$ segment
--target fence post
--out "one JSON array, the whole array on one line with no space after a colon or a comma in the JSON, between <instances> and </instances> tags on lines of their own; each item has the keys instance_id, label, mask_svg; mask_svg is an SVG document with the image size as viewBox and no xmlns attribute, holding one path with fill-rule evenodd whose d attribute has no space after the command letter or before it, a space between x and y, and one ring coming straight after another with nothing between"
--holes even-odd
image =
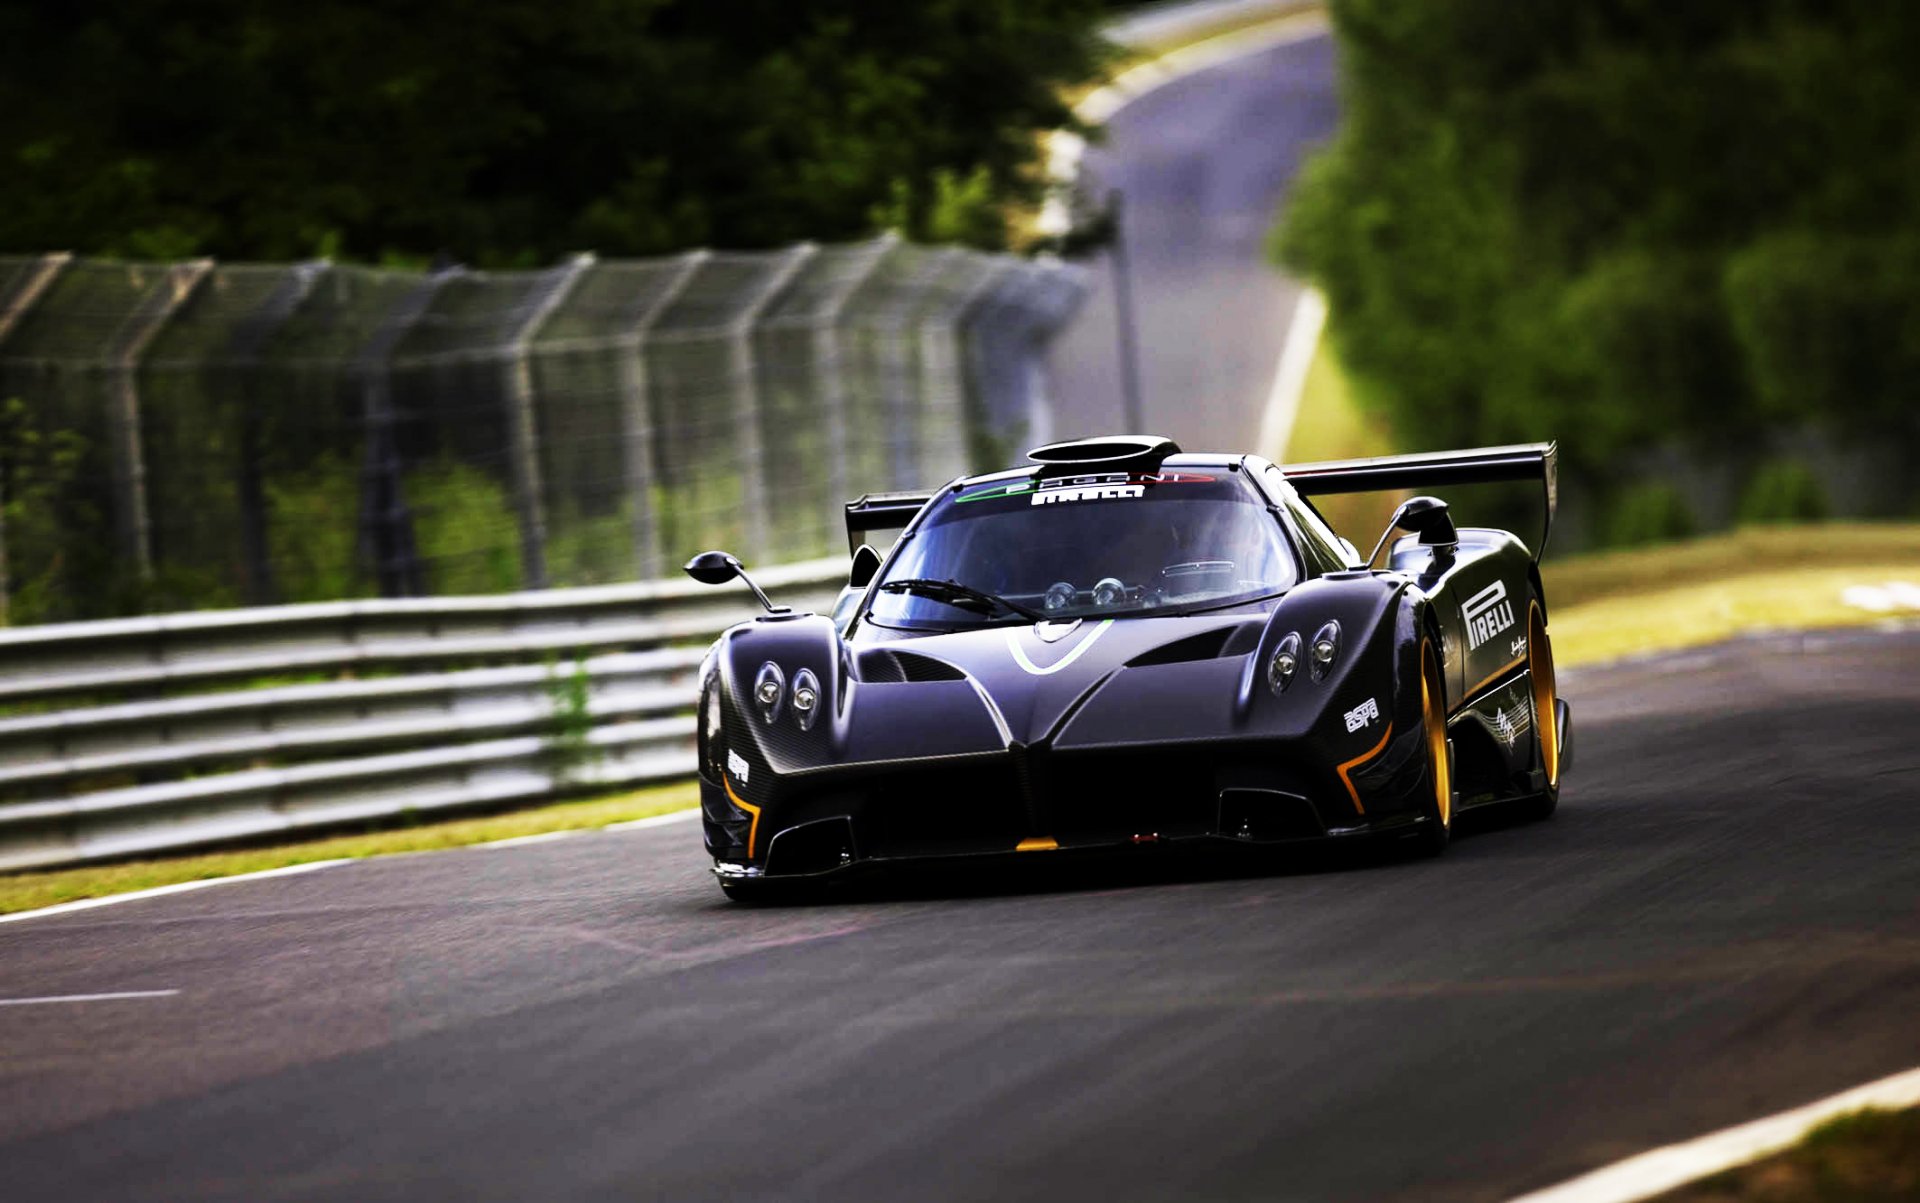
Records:
<instances>
[{"instance_id":1,"label":"fence post","mask_svg":"<svg viewBox=\"0 0 1920 1203\"><path fill-rule=\"evenodd\" d=\"M917 313L927 293L936 285L946 267L961 252L948 250L927 252L910 277L903 281L898 294L889 298L893 307L874 325L884 333L882 348L882 399L885 406L892 488L902 489L926 487L940 482L924 479L921 461L926 448L922 448L918 421L922 407L917 396L921 378L914 368L919 348L912 335L917 329Z\"/></svg>"},{"instance_id":2,"label":"fence post","mask_svg":"<svg viewBox=\"0 0 1920 1203\"><path fill-rule=\"evenodd\" d=\"M676 301L693 276L710 257L709 250L687 251L669 283L638 317L623 344L626 351L618 361L625 488L632 508L632 535L636 576L641 579L656 579L665 573L651 494L653 479L653 438L645 359L645 343L660 316Z\"/></svg>"},{"instance_id":3,"label":"fence post","mask_svg":"<svg viewBox=\"0 0 1920 1203\"><path fill-rule=\"evenodd\" d=\"M759 386L753 332L765 310L819 248L813 243L801 243L790 249L735 320L728 332L731 363L729 375L734 391L736 437L739 441L745 533L745 552L750 562L764 563L769 549L769 526L764 443L760 426Z\"/></svg>"},{"instance_id":4,"label":"fence post","mask_svg":"<svg viewBox=\"0 0 1920 1203\"><path fill-rule=\"evenodd\" d=\"M16 323L40 298L72 258L70 253L61 252L42 255L0 309L0 344L4 342ZM4 474L0 472L0 627L10 625L10 585L6 513L6 483ZM0 395L0 405L9 398Z\"/></svg>"},{"instance_id":5,"label":"fence post","mask_svg":"<svg viewBox=\"0 0 1920 1203\"><path fill-rule=\"evenodd\" d=\"M151 522L146 494L146 475L137 379L138 361L169 317L190 297L194 289L213 267L212 259L201 259L168 266L163 284L142 300L114 333L107 362L111 393L108 414L115 489L116 535L121 555L133 564L137 579L143 584L153 580Z\"/></svg>"},{"instance_id":6,"label":"fence post","mask_svg":"<svg viewBox=\"0 0 1920 1203\"><path fill-rule=\"evenodd\" d=\"M840 326L844 310L863 285L872 278L900 241L898 233L890 230L879 237L867 262L849 275L823 307L813 331L813 361L816 390L824 412L829 454L829 495L836 504L853 497L849 477L849 431L847 417L847 388L841 349Z\"/></svg>"},{"instance_id":7,"label":"fence post","mask_svg":"<svg viewBox=\"0 0 1920 1203\"><path fill-rule=\"evenodd\" d=\"M923 464L929 482L964 473L997 469L1010 450L989 446L988 425L979 407L971 404L964 363L963 325L968 315L1012 270L1008 264L990 258L972 256L979 271L978 277L922 315L919 327Z\"/></svg>"},{"instance_id":8,"label":"fence post","mask_svg":"<svg viewBox=\"0 0 1920 1203\"><path fill-rule=\"evenodd\" d=\"M260 367L268 343L299 309L332 265L325 259L296 264L253 314L237 325L227 347L227 360L239 385L239 467L236 485L240 515L240 538L245 567L248 603L262 606L278 600L270 562L264 483L260 465L262 450L260 410L256 393L262 382Z\"/></svg>"},{"instance_id":9,"label":"fence post","mask_svg":"<svg viewBox=\"0 0 1920 1203\"><path fill-rule=\"evenodd\" d=\"M375 329L353 361L351 373L360 382L365 445L360 530L360 554L371 563L379 592L386 597L420 596L425 592L425 582L404 493L403 473L392 402L391 357L402 337L420 320L442 287L465 272L465 268L454 266L431 272L409 291Z\"/></svg>"},{"instance_id":10,"label":"fence post","mask_svg":"<svg viewBox=\"0 0 1920 1203\"><path fill-rule=\"evenodd\" d=\"M69 252L42 254L37 263L24 274L24 278L0 310L0 343L4 341L20 318L33 307L73 258Z\"/></svg>"},{"instance_id":11,"label":"fence post","mask_svg":"<svg viewBox=\"0 0 1920 1203\"><path fill-rule=\"evenodd\" d=\"M513 331L505 347L509 448L520 532L523 587L544 589L549 584L546 560L547 530L542 476L538 459L539 438L533 407L530 350L533 339L596 259L591 253L581 253L551 270L541 291Z\"/></svg>"}]
</instances>

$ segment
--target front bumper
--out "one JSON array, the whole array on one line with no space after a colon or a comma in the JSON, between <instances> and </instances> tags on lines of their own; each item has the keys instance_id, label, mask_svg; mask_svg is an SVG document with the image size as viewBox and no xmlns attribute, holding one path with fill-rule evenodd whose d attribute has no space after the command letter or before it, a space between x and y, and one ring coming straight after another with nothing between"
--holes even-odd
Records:
<instances>
[{"instance_id":1,"label":"front bumper","mask_svg":"<svg viewBox=\"0 0 1920 1203\"><path fill-rule=\"evenodd\" d=\"M818 773L783 781L779 794L750 815L720 784L701 784L707 845L722 878L828 876L865 864L1057 851L1121 850L1202 842L1270 845L1401 832L1416 822L1420 766L1397 763L1418 749L1395 742L1353 776L1365 784L1364 807L1356 803L1334 768L1288 757L1267 746L1214 745L1059 751L1016 748L989 754Z\"/></svg>"}]
</instances>

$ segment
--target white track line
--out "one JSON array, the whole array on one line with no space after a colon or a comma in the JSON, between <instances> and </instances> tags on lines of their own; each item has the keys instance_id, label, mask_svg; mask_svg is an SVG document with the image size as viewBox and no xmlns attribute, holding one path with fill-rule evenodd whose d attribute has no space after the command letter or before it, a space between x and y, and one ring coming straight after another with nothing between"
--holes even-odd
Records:
<instances>
[{"instance_id":1,"label":"white track line","mask_svg":"<svg viewBox=\"0 0 1920 1203\"><path fill-rule=\"evenodd\" d=\"M0 999L0 1007L79 1003L157 998L174 996L182 993L177 988L162 990L132 991L88 994Z\"/></svg>"},{"instance_id":2,"label":"white track line","mask_svg":"<svg viewBox=\"0 0 1920 1203\"><path fill-rule=\"evenodd\" d=\"M1798 1143L1809 1130L1830 1119L1868 1107L1902 1108L1920 1104L1920 1067L1849 1090L1811 1104L1685 1142L1656 1149L1561 1184L1517 1198L1510 1203L1634 1203L1702 1178L1755 1160Z\"/></svg>"},{"instance_id":3,"label":"white track line","mask_svg":"<svg viewBox=\"0 0 1920 1203\"><path fill-rule=\"evenodd\" d=\"M507 838L482 843L470 846L485 849L503 849L551 842L587 833L596 829L588 828L566 829Z\"/></svg>"},{"instance_id":4,"label":"white track line","mask_svg":"<svg viewBox=\"0 0 1920 1203\"><path fill-rule=\"evenodd\" d=\"M244 874L185 882L0 915L0 925L224 885L300 874L371 858L339 858ZM599 828L572 829L512 838L475 845L468 845L436 851L456 851L472 848L494 849L542 843L597 831L624 831L664 826L689 821L700 813L696 806L683 810L605 825Z\"/></svg>"},{"instance_id":5,"label":"white track line","mask_svg":"<svg viewBox=\"0 0 1920 1203\"><path fill-rule=\"evenodd\" d=\"M1327 305L1322 294L1311 286L1303 287L1288 326L1287 336L1263 414L1256 450L1260 455L1277 462L1284 461L1304 388L1327 316Z\"/></svg>"},{"instance_id":6,"label":"white track line","mask_svg":"<svg viewBox=\"0 0 1920 1203\"><path fill-rule=\"evenodd\" d=\"M0 924L34 919L235 883L302 874L352 862L350 858L317 861L257 872L178 883L137 891L69 902L36 909L0 915Z\"/></svg>"}]
</instances>

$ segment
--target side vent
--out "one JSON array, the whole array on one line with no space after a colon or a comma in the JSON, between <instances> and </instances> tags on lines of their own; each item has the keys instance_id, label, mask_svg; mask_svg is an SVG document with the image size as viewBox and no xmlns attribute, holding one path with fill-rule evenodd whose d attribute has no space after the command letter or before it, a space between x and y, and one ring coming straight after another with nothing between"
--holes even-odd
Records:
<instances>
[{"instance_id":1,"label":"side vent","mask_svg":"<svg viewBox=\"0 0 1920 1203\"><path fill-rule=\"evenodd\" d=\"M894 657L898 661L904 679L913 682L959 681L965 679L965 674L954 666L934 658L909 652L894 652Z\"/></svg>"},{"instance_id":2,"label":"side vent","mask_svg":"<svg viewBox=\"0 0 1920 1203\"><path fill-rule=\"evenodd\" d=\"M965 680L965 675L960 669L932 657L905 651L879 650L863 654L859 660L861 680L877 683L928 682Z\"/></svg>"},{"instance_id":3,"label":"side vent","mask_svg":"<svg viewBox=\"0 0 1920 1203\"><path fill-rule=\"evenodd\" d=\"M1238 628L1231 626L1225 626L1180 639L1151 650L1127 662L1127 667L1134 668L1213 659L1221 656L1228 641Z\"/></svg>"}]
</instances>

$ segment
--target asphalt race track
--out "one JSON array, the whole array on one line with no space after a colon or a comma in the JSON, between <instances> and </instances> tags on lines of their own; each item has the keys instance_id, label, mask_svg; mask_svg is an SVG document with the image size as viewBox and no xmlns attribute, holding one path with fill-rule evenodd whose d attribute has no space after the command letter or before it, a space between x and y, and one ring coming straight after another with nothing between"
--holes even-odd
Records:
<instances>
[{"instance_id":1,"label":"asphalt race track","mask_svg":"<svg viewBox=\"0 0 1920 1203\"><path fill-rule=\"evenodd\" d=\"M1073 873L1035 857L1035 877L886 886L803 909L739 909L710 884L692 825L403 857L0 925L0 998L177 989L165 997L0 1007L0 1192L9 1200L720 1198L1496 1200L1652 1146L1800 1103L1920 1062L1920 632L1756 639L1661 662L1565 674L1578 715L1578 766L1557 819L1469 833L1439 862L1360 854L1251 869L1148 860Z\"/></svg>"},{"instance_id":2,"label":"asphalt race track","mask_svg":"<svg viewBox=\"0 0 1920 1203\"><path fill-rule=\"evenodd\" d=\"M1150 432L1170 435L1190 450L1262 450L1254 446L1299 290L1265 262L1264 243L1282 198L1309 150L1332 136L1337 120L1335 52L1330 34L1249 55L1171 82L1127 104L1109 121L1105 143L1090 148L1083 161L1090 183L1122 189L1139 340L1143 411ZM1052 437L1064 439L1125 429L1110 261L1101 254L1087 260L1094 287L1073 326L1051 347Z\"/></svg>"}]
</instances>

